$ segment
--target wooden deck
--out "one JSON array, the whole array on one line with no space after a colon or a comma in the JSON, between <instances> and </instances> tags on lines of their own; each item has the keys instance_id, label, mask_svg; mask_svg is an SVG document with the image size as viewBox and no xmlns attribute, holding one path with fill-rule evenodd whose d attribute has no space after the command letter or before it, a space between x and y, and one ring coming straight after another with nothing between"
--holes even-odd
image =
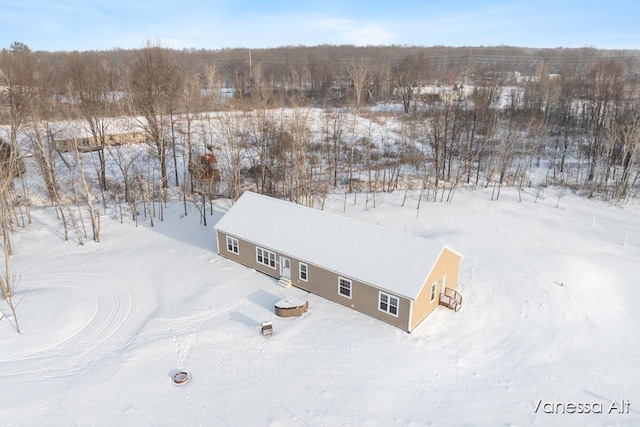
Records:
<instances>
[{"instance_id":1,"label":"wooden deck","mask_svg":"<svg viewBox=\"0 0 640 427\"><path fill-rule=\"evenodd\" d=\"M451 309L457 312L462 305L462 297L455 289L445 288L445 293L440 295L439 304Z\"/></svg>"}]
</instances>

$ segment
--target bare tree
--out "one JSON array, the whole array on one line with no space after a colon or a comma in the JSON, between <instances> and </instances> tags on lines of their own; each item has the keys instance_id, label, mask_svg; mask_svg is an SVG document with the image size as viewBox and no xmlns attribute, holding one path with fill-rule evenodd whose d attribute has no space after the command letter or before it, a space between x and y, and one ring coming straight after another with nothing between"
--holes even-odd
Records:
<instances>
[{"instance_id":1,"label":"bare tree","mask_svg":"<svg viewBox=\"0 0 640 427\"><path fill-rule=\"evenodd\" d=\"M290 151L290 166L291 172L290 177L291 183L290 187L289 198L297 203L301 203L310 198L312 186L311 182L312 178L312 174L308 163L310 142L312 138L311 133L311 119L310 110L302 108L295 108L284 119L283 127L291 138Z\"/></svg>"},{"instance_id":2,"label":"bare tree","mask_svg":"<svg viewBox=\"0 0 640 427\"><path fill-rule=\"evenodd\" d=\"M206 98L209 100L208 105L215 108L221 103L223 95L222 91L223 83L224 83L218 67L215 62L211 61L204 66L204 83L206 86Z\"/></svg>"},{"instance_id":3,"label":"bare tree","mask_svg":"<svg viewBox=\"0 0 640 427\"><path fill-rule=\"evenodd\" d=\"M614 168L613 174L615 178L613 197L617 200L624 200L628 195L630 188L631 178L634 174L634 169L637 178L640 168L638 162L638 155L640 144L640 117L638 114L639 104L636 92L632 92L621 106L620 110L610 125L610 133L615 135L611 156L611 163Z\"/></svg>"},{"instance_id":4,"label":"bare tree","mask_svg":"<svg viewBox=\"0 0 640 427\"><path fill-rule=\"evenodd\" d=\"M114 97L114 89L111 85L113 72L110 63L94 52L82 54L75 52L69 57L68 67L69 73L68 98L74 103L80 116L87 126L97 147L96 153L98 157L98 181L105 201L104 192L107 188L106 171L105 149L109 144L109 136L120 131L114 128L113 118L116 101Z\"/></svg>"},{"instance_id":5,"label":"bare tree","mask_svg":"<svg viewBox=\"0 0 640 427\"><path fill-rule=\"evenodd\" d=\"M589 148L589 157L590 161L587 180L590 184L595 184L598 180L597 174L600 170L600 183L608 176L609 170L608 166L609 159L606 141L606 128L608 120L613 115L612 111L620 101L623 95L624 85L623 70L620 63L609 61L597 63L588 73L586 82L588 89L584 112L586 121L585 123L590 135ZM591 185L591 195L596 189Z\"/></svg>"},{"instance_id":6,"label":"bare tree","mask_svg":"<svg viewBox=\"0 0 640 427\"><path fill-rule=\"evenodd\" d=\"M414 90L420 85L424 71L424 66L426 65L420 63L416 57L406 57L399 63L392 67L391 73L395 91L402 101L404 112L409 114L411 103L414 98Z\"/></svg>"},{"instance_id":7,"label":"bare tree","mask_svg":"<svg viewBox=\"0 0 640 427\"><path fill-rule=\"evenodd\" d=\"M215 119L210 116L204 124L206 133L209 134L209 139L215 141L221 150L222 157L221 162L223 178L226 182L228 194L234 201L238 199L242 193L242 186L243 182L241 172L246 154L246 145L245 141L247 134L247 113L222 113Z\"/></svg>"},{"instance_id":8,"label":"bare tree","mask_svg":"<svg viewBox=\"0 0 640 427\"><path fill-rule=\"evenodd\" d=\"M14 300L15 284L15 280L11 268L12 247L10 237L12 231L13 218L15 215L15 198L13 186L13 180L22 173L22 161L16 154L11 152L12 148L8 143L2 142L0 146L0 230L3 240L4 263L3 270L0 274L0 291L2 295L2 299L6 302L12 312L15 325L17 332L20 333L20 328L16 313L16 305Z\"/></svg>"},{"instance_id":9,"label":"bare tree","mask_svg":"<svg viewBox=\"0 0 640 427\"><path fill-rule=\"evenodd\" d=\"M257 191L262 194L266 194L275 197L277 181L280 174L276 167L275 151L273 148L276 143L278 126L272 110L258 109L248 119L248 142L254 155L249 157L250 167L248 171L249 175L254 179Z\"/></svg>"},{"instance_id":10,"label":"bare tree","mask_svg":"<svg viewBox=\"0 0 640 427\"><path fill-rule=\"evenodd\" d=\"M76 172L79 179L82 191L84 195L84 200L87 204L92 230L92 238L96 243L100 243L100 215L94 208L93 195L85 173L82 155L76 146L73 151L75 160Z\"/></svg>"},{"instance_id":11,"label":"bare tree","mask_svg":"<svg viewBox=\"0 0 640 427\"><path fill-rule=\"evenodd\" d=\"M148 41L144 48L137 52L129 66L129 85L134 111L142 115L145 119L141 124L147 131L159 163L160 179L163 190L169 187L167 168L168 150L172 142L169 132L172 128L172 119L175 112L175 101L180 90L180 71L169 50Z\"/></svg>"},{"instance_id":12,"label":"bare tree","mask_svg":"<svg viewBox=\"0 0 640 427\"><path fill-rule=\"evenodd\" d=\"M481 174L484 168L483 161L487 153L491 149L494 137L497 130L499 118L498 104L503 88L503 80L501 75L490 74L484 81L484 85L474 89L471 98L472 106L471 129L468 144L465 150L466 155L465 157L467 182L471 182L471 175L474 163L476 165L475 186L479 184Z\"/></svg>"},{"instance_id":13,"label":"bare tree","mask_svg":"<svg viewBox=\"0 0 640 427\"><path fill-rule=\"evenodd\" d=\"M24 172L23 166L18 145L18 134L27 114L29 95L34 70L29 47L22 43L14 42L9 51L3 49L1 54L0 83L6 89L2 91L2 109L8 111L10 134L10 142L0 141L0 230L3 240L4 263L3 270L0 274L0 291L3 299L11 309L17 333L21 332L16 312L15 295L15 282L11 266L12 247L10 238L10 234L13 230L13 220L15 213L14 179Z\"/></svg>"},{"instance_id":14,"label":"bare tree","mask_svg":"<svg viewBox=\"0 0 640 427\"><path fill-rule=\"evenodd\" d=\"M327 159L327 163L332 180L333 187L337 187L338 183L338 177L340 166L340 160L342 153L347 123L346 111L342 109L330 109L324 111L323 120L323 141L325 144L325 152Z\"/></svg>"},{"instance_id":15,"label":"bare tree","mask_svg":"<svg viewBox=\"0 0 640 427\"><path fill-rule=\"evenodd\" d=\"M359 110L361 104L364 91L367 89L372 70L372 64L370 58L366 56L359 56L361 57L350 59L345 62L345 70L354 90L356 110Z\"/></svg>"},{"instance_id":16,"label":"bare tree","mask_svg":"<svg viewBox=\"0 0 640 427\"><path fill-rule=\"evenodd\" d=\"M20 150L18 136L22 125L29 118L30 101L35 85L34 77L36 72L36 67L32 52L26 44L19 42L13 42L9 50L3 49L0 53L0 105L2 117L9 125L9 131L10 157L9 162L19 164L17 160Z\"/></svg>"}]
</instances>

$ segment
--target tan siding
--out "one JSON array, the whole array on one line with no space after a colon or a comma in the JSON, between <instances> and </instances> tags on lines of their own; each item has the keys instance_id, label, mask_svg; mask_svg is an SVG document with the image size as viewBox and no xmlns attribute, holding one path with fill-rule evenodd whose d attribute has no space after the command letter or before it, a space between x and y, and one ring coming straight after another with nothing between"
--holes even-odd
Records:
<instances>
[{"instance_id":1,"label":"tan siding","mask_svg":"<svg viewBox=\"0 0 640 427\"><path fill-rule=\"evenodd\" d=\"M456 289L458 284L459 274L460 256L446 248L444 248L429 276L424 283L422 289L413 305L413 309L410 330L412 330L430 314L439 305L440 286L438 282L436 293L436 297L434 301L430 303L430 296L432 284L440 281L442 277L446 275L446 288Z\"/></svg>"},{"instance_id":2,"label":"tan siding","mask_svg":"<svg viewBox=\"0 0 640 427\"><path fill-rule=\"evenodd\" d=\"M257 262L256 255L256 245L252 243L243 240L237 237L238 241L239 254L236 254L228 250L226 240L227 234L217 231L219 241L221 246L219 249L220 255L233 260L239 263L276 278L280 276L280 268L279 257L276 257L276 264L275 269ZM270 248L265 248L261 246L265 250Z\"/></svg>"},{"instance_id":3,"label":"tan siding","mask_svg":"<svg viewBox=\"0 0 640 427\"><path fill-rule=\"evenodd\" d=\"M291 279L293 285L330 300L406 330L409 323L410 300L386 291L388 295L397 297L399 301L398 316L394 316L378 309L379 289L357 281L350 277L338 274L321 268L308 262L303 261L308 267L308 282L299 280L299 260L291 256L283 255L291 260ZM227 249L225 232L217 231L220 244L219 253L225 257L264 273L273 277L279 277L280 273L279 252L273 251L278 255L276 269L271 268L258 263L256 259L256 245L238 238L239 244L239 254L235 254ZM338 276L352 281L352 295L350 299L338 293Z\"/></svg>"},{"instance_id":4,"label":"tan siding","mask_svg":"<svg viewBox=\"0 0 640 427\"><path fill-rule=\"evenodd\" d=\"M350 277L335 273L305 262L308 266L308 282L299 280L299 264L298 260L292 260L292 283L296 286L335 302L391 324L402 329L407 330L410 306L409 300L389 292L384 292L399 299L398 317L397 317L378 309L379 295L379 289L358 281ZM351 299L339 294L338 287L338 280L339 276L352 281L352 290Z\"/></svg>"}]
</instances>

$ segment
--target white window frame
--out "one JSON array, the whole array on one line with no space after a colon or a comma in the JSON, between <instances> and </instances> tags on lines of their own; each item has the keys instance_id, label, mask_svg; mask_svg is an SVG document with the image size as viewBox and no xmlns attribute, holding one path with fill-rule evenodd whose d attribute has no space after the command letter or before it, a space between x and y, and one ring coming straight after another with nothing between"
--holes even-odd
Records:
<instances>
[{"instance_id":1,"label":"white window frame","mask_svg":"<svg viewBox=\"0 0 640 427\"><path fill-rule=\"evenodd\" d=\"M275 252L270 251L266 249L260 247L256 247L256 259L257 263L276 269L276 256Z\"/></svg>"},{"instance_id":2,"label":"white window frame","mask_svg":"<svg viewBox=\"0 0 640 427\"><path fill-rule=\"evenodd\" d=\"M235 238L230 236L226 236L227 250L227 251L235 254L239 254L239 244L238 239Z\"/></svg>"},{"instance_id":3,"label":"white window frame","mask_svg":"<svg viewBox=\"0 0 640 427\"><path fill-rule=\"evenodd\" d=\"M351 280L339 276L338 279L338 294L349 299L352 299L353 289ZM343 282L348 283L348 289L349 294L347 295L341 291L343 288L347 288L346 286L343 286Z\"/></svg>"},{"instance_id":4,"label":"white window frame","mask_svg":"<svg viewBox=\"0 0 640 427\"><path fill-rule=\"evenodd\" d=\"M301 281L308 282L308 265L305 263L299 262L299 278ZM304 276L306 277L303 277L303 266L304 268Z\"/></svg>"},{"instance_id":5,"label":"white window frame","mask_svg":"<svg viewBox=\"0 0 640 427\"><path fill-rule=\"evenodd\" d=\"M379 291L378 307L379 311L381 311L396 317L398 317L399 309L399 299L398 297ZM386 307L382 308L383 301L383 297L387 299L384 303ZM391 307L395 307L395 313L392 312ZM395 300L395 304L392 303L393 300Z\"/></svg>"},{"instance_id":6,"label":"white window frame","mask_svg":"<svg viewBox=\"0 0 640 427\"><path fill-rule=\"evenodd\" d=\"M437 294L437 288L438 282L434 282L431 286L430 291L430 303L432 303L435 301Z\"/></svg>"}]
</instances>

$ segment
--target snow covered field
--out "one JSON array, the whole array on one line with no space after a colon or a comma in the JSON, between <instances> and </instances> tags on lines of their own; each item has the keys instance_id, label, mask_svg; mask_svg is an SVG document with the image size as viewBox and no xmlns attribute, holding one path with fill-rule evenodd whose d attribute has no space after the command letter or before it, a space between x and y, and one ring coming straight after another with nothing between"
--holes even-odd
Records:
<instances>
[{"instance_id":1,"label":"snow covered field","mask_svg":"<svg viewBox=\"0 0 640 427\"><path fill-rule=\"evenodd\" d=\"M464 255L459 289L465 301L458 314L441 306L411 334L295 288L279 288L276 280L217 256L212 223L221 217L229 204L221 200L207 228L201 225L195 209L185 218L181 204L168 205L164 222L134 224L103 215L101 244L88 241L83 247L63 241L59 223L52 209L33 209L33 224L14 235L13 271L18 277L18 315L24 333L16 334L6 305L0 305L4 318L0 323L0 426L168 425L238 426L341 425L366 426L403 425L640 425L640 206L633 202L623 207L566 194L556 209L557 194L551 190L534 204L535 190L524 191L520 203L515 189L503 189L500 200L492 202L490 190L459 189L452 204L423 202L416 219L417 194L411 192L402 208L403 192L376 195L376 209L360 194L354 207L351 194L344 215L443 242ZM272 305L286 295L310 298L310 311L299 318L275 318ZM545 413L545 408L588 404L597 410L600 401L602 413ZM325 209L342 214L344 197L338 193L327 200ZM183 386L172 385L170 378L178 369L190 372L191 380ZM259 323L272 319L275 335L265 339L259 332ZM609 411L614 400L623 413Z\"/></svg>"}]
</instances>

